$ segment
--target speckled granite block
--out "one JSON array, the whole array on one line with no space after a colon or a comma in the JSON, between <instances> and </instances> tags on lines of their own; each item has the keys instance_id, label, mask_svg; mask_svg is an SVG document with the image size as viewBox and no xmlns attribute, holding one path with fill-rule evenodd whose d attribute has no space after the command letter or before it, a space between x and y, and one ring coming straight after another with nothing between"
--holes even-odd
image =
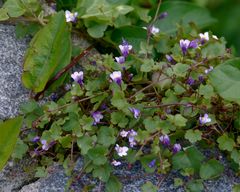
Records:
<instances>
[{"instance_id":1,"label":"speckled granite block","mask_svg":"<svg viewBox=\"0 0 240 192\"><path fill-rule=\"evenodd\" d=\"M16 116L18 114L19 104L27 100L29 93L26 89L24 89L21 83L21 77L23 58L27 45L29 41L25 39L21 40L16 39L15 34L15 27L7 25L0 25L0 83L0 119L4 119Z\"/></svg>"}]
</instances>

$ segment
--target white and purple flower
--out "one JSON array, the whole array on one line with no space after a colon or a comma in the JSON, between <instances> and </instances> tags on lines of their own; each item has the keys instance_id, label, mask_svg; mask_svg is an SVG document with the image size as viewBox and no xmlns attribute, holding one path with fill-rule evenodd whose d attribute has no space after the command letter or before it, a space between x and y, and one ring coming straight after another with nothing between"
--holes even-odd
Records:
<instances>
[{"instance_id":1,"label":"white and purple flower","mask_svg":"<svg viewBox=\"0 0 240 192\"><path fill-rule=\"evenodd\" d=\"M93 119L94 119L94 123L93 124L95 125L99 123L102 118L103 120L103 115L100 113L102 112L96 111L91 114Z\"/></svg>"},{"instance_id":2,"label":"white and purple flower","mask_svg":"<svg viewBox=\"0 0 240 192\"><path fill-rule=\"evenodd\" d=\"M65 11L66 22L76 22L78 14L79 13L75 12L73 13L68 10Z\"/></svg>"},{"instance_id":3,"label":"white and purple flower","mask_svg":"<svg viewBox=\"0 0 240 192\"><path fill-rule=\"evenodd\" d=\"M184 55L186 55L188 47L189 47L190 41L186 39L187 40L181 39L180 42L180 48L181 48Z\"/></svg>"},{"instance_id":4,"label":"white and purple flower","mask_svg":"<svg viewBox=\"0 0 240 192\"><path fill-rule=\"evenodd\" d=\"M173 153L177 153L178 152L182 149L181 145L176 143L176 144L173 145Z\"/></svg>"},{"instance_id":5,"label":"white and purple flower","mask_svg":"<svg viewBox=\"0 0 240 192\"><path fill-rule=\"evenodd\" d=\"M126 57L130 54L129 53L132 49L132 45L129 45L127 41L123 39L123 41L121 45L119 45L120 50L122 55L125 57Z\"/></svg>"},{"instance_id":6,"label":"white and purple flower","mask_svg":"<svg viewBox=\"0 0 240 192\"><path fill-rule=\"evenodd\" d=\"M110 78L119 85L121 85L122 77L121 71L114 71L114 72L110 74Z\"/></svg>"},{"instance_id":7,"label":"white and purple flower","mask_svg":"<svg viewBox=\"0 0 240 192\"><path fill-rule=\"evenodd\" d=\"M110 163L114 166L118 166L122 164L121 163L120 161L117 161L113 159L114 160Z\"/></svg>"},{"instance_id":8,"label":"white and purple flower","mask_svg":"<svg viewBox=\"0 0 240 192\"><path fill-rule=\"evenodd\" d=\"M120 136L124 138L128 136L129 132L129 131L122 130L120 133Z\"/></svg>"},{"instance_id":9,"label":"white and purple flower","mask_svg":"<svg viewBox=\"0 0 240 192\"><path fill-rule=\"evenodd\" d=\"M209 33L207 32L203 33L200 33L199 35L202 43L203 45L205 41L209 41Z\"/></svg>"},{"instance_id":10,"label":"white and purple flower","mask_svg":"<svg viewBox=\"0 0 240 192\"><path fill-rule=\"evenodd\" d=\"M129 148L125 146L121 147L117 144L116 143L115 149L118 154L120 157L127 156L127 151L128 153Z\"/></svg>"},{"instance_id":11,"label":"white and purple flower","mask_svg":"<svg viewBox=\"0 0 240 192\"><path fill-rule=\"evenodd\" d=\"M207 74L213 70L213 66L210 66L208 70L207 68L205 71L205 74Z\"/></svg>"},{"instance_id":12,"label":"white and purple flower","mask_svg":"<svg viewBox=\"0 0 240 192\"><path fill-rule=\"evenodd\" d=\"M130 147L134 147L136 144L135 136L137 136L137 132L132 129L131 129L128 134L128 139L130 146Z\"/></svg>"},{"instance_id":13,"label":"white and purple flower","mask_svg":"<svg viewBox=\"0 0 240 192\"><path fill-rule=\"evenodd\" d=\"M176 64L176 62L173 58L172 56L167 54L166 56L165 56L169 63L170 62L172 64Z\"/></svg>"},{"instance_id":14,"label":"white and purple flower","mask_svg":"<svg viewBox=\"0 0 240 192\"><path fill-rule=\"evenodd\" d=\"M42 148L42 150L47 151L50 147L50 146L47 142L46 140L41 140Z\"/></svg>"},{"instance_id":15,"label":"white and purple flower","mask_svg":"<svg viewBox=\"0 0 240 192\"><path fill-rule=\"evenodd\" d=\"M135 119L137 119L140 115L140 110L132 107L129 108L129 109L133 114Z\"/></svg>"},{"instance_id":16,"label":"white and purple flower","mask_svg":"<svg viewBox=\"0 0 240 192\"><path fill-rule=\"evenodd\" d=\"M168 135L163 135L159 137L160 141L163 145L168 146L170 145L170 139Z\"/></svg>"},{"instance_id":17,"label":"white and purple flower","mask_svg":"<svg viewBox=\"0 0 240 192\"><path fill-rule=\"evenodd\" d=\"M116 63L123 64L125 61L125 57L123 56L119 56L121 57L115 57L115 60L118 62Z\"/></svg>"},{"instance_id":18,"label":"white and purple flower","mask_svg":"<svg viewBox=\"0 0 240 192\"><path fill-rule=\"evenodd\" d=\"M200 124L204 124L209 123L211 122L211 118L207 115L209 114L204 114L204 116L200 116L199 119Z\"/></svg>"},{"instance_id":19,"label":"white and purple flower","mask_svg":"<svg viewBox=\"0 0 240 192\"><path fill-rule=\"evenodd\" d=\"M72 74L71 75L72 79L76 82L81 85L83 85L83 71L79 71L81 72L75 72Z\"/></svg>"}]
</instances>

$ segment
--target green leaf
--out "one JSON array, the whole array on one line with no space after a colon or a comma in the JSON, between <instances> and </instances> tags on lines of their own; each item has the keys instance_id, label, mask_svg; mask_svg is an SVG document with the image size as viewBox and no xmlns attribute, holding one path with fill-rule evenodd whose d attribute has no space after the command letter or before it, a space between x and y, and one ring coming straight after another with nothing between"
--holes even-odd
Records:
<instances>
[{"instance_id":1,"label":"green leaf","mask_svg":"<svg viewBox=\"0 0 240 192\"><path fill-rule=\"evenodd\" d=\"M111 167L109 164L103 164L105 165L97 166L95 167L93 171L93 176L99 178L101 181L106 182L107 182L110 176L112 168Z\"/></svg>"},{"instance_id":2,"label":"green leaf","mask_svg":"<svg viewBox=\"0 0 240 192\"><path fill-rule=\"evenodd\" d=\"M213 42L215 43L211 43L202 49L202 57L205 58L211 59L214 58L222 56L224 56L224 55L226 51L225 51L226 49L225 42L221 43L217 41Z\"/></svg>"},{"instance_id":3,"label":"green leaf","mask_svg":"<svg viewBox=\"0 0 240 192\"><path fill-rule=\"evenodd\" d=\"M240 151L236 149L233 149L232 153L231 151L231 157L234 161L236 163L240 165Z\"/></svg>"},{"instance_id":4,"label":"green leaf","mask_svg":"<svg viewBox=\"0 0 240 192\"><path fill-rule=\"evenodd\" d=\"M240 192L240 184L235 184L232 189L232 192Z\"/></svg>"},{"instance_id":5,"label":"green leaf","mask_svg":"<svg viewBox=\"0 0 240 192\"><path fill-rule=\"evenodd\" d=\"M157 192L158 191L158 187L157 186L152 184L152 182L148 181L141 187L142 191L143 192Z\"/></svg>"},{"instance_id":6,"label":"green leaf","mask_svg":"<svg viewBox=\"0 0 240 192\"><path fill-rule=\"evenodd\" d=\"M104 36L104 32L107 28L107 25L105 24L98 23L94 21L85 21L85 24L87 28L87 33L88 31L89 35L95 38L100 38Z\"/></svg>"},{"instance_id":7,"label":"green leaf","mask_svg":"<svg viewBox=\"0 0 240 192\"><path fill-rule=\"evenodd\" d=\"M119 127L124 128L125 128L128 123L128 119L125 115L125 114L120 111L116 112L111 113L111 122L115 125L117 124Z\"/></svg>"},{"instance_id":8,"label":"green leaf","mask_svg":"<svg viewBox=\"0 0 240 192\"><path fill-rule=\"evenodd\" d=\"M89 149L88 154L87 152L88 157L92 160L95 165L102 165L106 163L107 161L107 159L105 155L107 154L107 148L106 148L102 146L97 146L97 147Z\"/></svg>"},{"instance_id":9,"label":"green leaf","mask_svg":"<svg viewBox=\"0 0 240 192\"><path fill-rule=\"evenodd\" d=\"M87 117L85 114L82 118L81 120L80 118L80 125L82 126L83 130L91 131L93 129L93 125L94 121L92 117Z\"/></svg>"},{"instance_id":10,"label":"green leaf","mask_svg":"<svg viewBox=\"0 0 240 192\"><path fill-rule=\"evenodd\" d=\"M13 151L16 144L18 135L19 135L20 129L22 125L23 121L23 117L20 116L13 119L10 119L0 123L0 158L0 170L2 170L8 159Z\"/></svg>"},{"instance_id":11,"label":"green leaf","mask_svg":"<svg viewBox=\"0 0 240 192\"><path fill-rule=\"evenodd\" d=\"M85 135L77 139L77 144L81 151L82 156L83 155L87 154L88 150L92 148L93 146L94 139L92 137Z\"/></svg>"},{"instance_id":12,"label":"green leaf","mask_svg":"<svg viewBox=\"0 0 240 192\"><path fill-rule=\"evenodd\" d=\"M8 19L9 19L8 12L9 11L5 8L0 8L0 21L4 21Z\"/></svg>"},{"instance_id":13,"label":"green leaf","mask_svg":"<svg viewBox=\"0 0 240 192\"><path fill-rule=\"evenodd\" d=\"M105 191L106 189L106 192L121 192L122 188L122 186L121 182L119 182L118 178L112 175L111 175L105 186L106 187Z\"/></svg>"},{"instance_id":14,"label":"green leaf","mask_svg":"<svg viewBox=\"0 0 240 192\"><path fill-rule=\"evenodd\" d=\"M12 17L18 17L22 15L26 12L26 10L22 5L19 0L8 0L4 3L3 8L5 8L7 11L9 16Z\"/></svg>"},{"instance_id":15,"label":"green leaf","mask_svg":"<svg viewBox=\"0 0 240 192\"><path fill-rule=\"evenodd\" d=\"M152 119L152 117L148 117L145 119L144 119L143 123L147 131L151 132L149 133L154 133L156 131L161 129L161 122L159 117L158 116L154 116Z\"/></svg>"},{"instance_id":16,"label":"green leaf","mask_svg":"<svg viewBox=\"0 0 240 192\"><path fill-rule=\"evenodd\" d=\"M55 76L57 72L58 72L67 65L69 64L71 57L71 43L70 32L67 23L66 24L64 12L59 12L52 17L49 23L42 28L35 36L31 41L30 46L25 55L24 70L22 77L23 84L26 88L31 89L35 92L41 92L44 88L49 79ZM62 79L61 78L58 82L59 85L61 83Z\"/></svg>"},{"instance_id":17,"label":"green leaf","mask_svg":"<svg viewBox=\"0 0 240 192\"><path fill-rule=\"evenodd\" d=\"M39 178L43 178L47 176L48 174L47 168L46 170L44 167L37 167L36 170L35 177Z\"/></svg>"},{"instance_id":18,"label":"green leaf","mask_svg":"<svg viewBox=\"0 0 240 192\"><path fill-rule=\"evenodd\" d=\"M28 145L27 145L20 139L18 139L14 150L12 154L12 156L13 158L22 159L23 155L25 155L28 149Z\"/></svg>"},{"instance_id":19,"label":"green leaf","mask_svg":"<svg viewBox=\"0 0 240 192\"><path fill-rule=\"evenodd\" d=\"M173 72L176 76L181 77L185 77L189 68L189 65L180 63L175 64L177 65L173 65Z\"/></svg>"},{"instance_id":20,"label":"green leaf","mask_svg":"<svg viewBox=\"0 0 240 192\"><path fill-rule=\"evenodd\" d=\"M212 159L207 162L201 165L200 172L200 176L201 178L207 180L205 179L210 179L220 176L224 170L224 166L218 161L214 159Z\"/></svg>"},{"instance_id":21,"label":"green leaf","mask_svg":"<svg viewBox=\"0 0 240 192\"><path fill-rule=\"evenodd\" d=\"M184 2L180 1L167 1L169 2L164 2L161 6L160 12L168 11L168 15L169 16L162 20L158 20L155 24L156 27L160 28L162 32L167 33L173 33L177 31L177 24L181 25L184 29L188 29L190 28L189 23L195 23L198 27L203 28L212 24L216 21L216 20L211 17L209 12L207 9L200 7L197 6L193 3Z\"/></svg>"},{"instance_id":22,"label":"green leaf","mask_svg":"<svg viewBox=\"0 0 240 192\"><path fill-rule=\"evenodd\" d=\"M185 138L187 139L192 143L194 143L201 140L202 138L202 132L198 130L194 130L190 129L192 130L187 130L185 134Z\"/></svg>"},{"instance_id":23,"label":"green leaf","mask_svg":"<svg viewBox=\"0 0 240 192\"><path fill-rule=\"evenodd\" d=\"M239 90L240 82L240 60L239 58L235 58L227 61L214 68L212 72L209 74L210 80L213 86L220 95L220 96L229 101L232 101L240 103L240 88Z\"/></svg>"},{"instance_id":24,"label":"green leaf","mask_svg":"<svg viewBox=\"0 0 240 192\"><path fill-rule=\"evenodd\" d=\"M210 85L205 85L201 84L199 88L199 94L204 96L206 99L210 99L211 97L215 95L214 92L214 90L212 86Z\"/></svg>"},{"instance_id":25,"label":"green leaf","mask_svg":"<svg viewBox=\"0 0 240 192\"><path fill-rule=\"evenodd\" d=\"M172 159L173 169L180 170L178 169L192 168L197 172L199 171L201 164L204 159L204 157L202 153L198 151L196 147L190 147L185 150L186 151L181 151L174 155Z\"/></svg>"},{"instance_id":26,"label":"green leaf","mask_svg":"<svg viewBox=\"0 0 240 192\"><path fill-rule=\"evenodd\" d=\"M228 136L226 133L224 134L220 137L217 139L217 141L219 144L219 148L222 150L226 150L231 152L232 151L234 146L235 146L235 143L233 139L228 137Z\"/></svg>"},{"instance_id":27,"label":"green leaf","mask_svg":"<svg viewBox=\"0 0 240 192\"><path fill-rule=\"evenodd\" d=\"M97 140L99 144L103 144L101 145L108 147L112 144L114 144L116 140L116 136L115 138L114 133L115 132L114 128L110 127L101 127L98 133L98 140Z\"/></svg>"},{"instance_id":28,"label":"green leaf","mask_svg":"<svg viewBox=\"0 0 240 192\"><path fill-rule=\"evenodd\" d=\"M177 114L175 115L168 115L168 117L169 121L177 127L182 127L186 126L187 120L188 119L184 118L181 114Z\"/></svg>"},{"instance_id":29,"label":"green leaf","mask_svg":"<svg viewBox=\"0 0 240 192\"><path fill-rule=\"evenodd\" d=\"M145 59L143 64L141 66L140 71L144 72L148 72L152 71L152 69L154 65L154 60L152 59Z\"/></svg>"},{"instance_id":30,"label":"green leaf","mask_svg":"<svg viewBox=\"0 0 240 192\"><path fill-rule=\"evenodd\" d=\"M204 191L204 187L201 180L193 180L187 183L187 189L191 190L189 191L192 192L200 192Z\"/></svg>"}]
</instances>

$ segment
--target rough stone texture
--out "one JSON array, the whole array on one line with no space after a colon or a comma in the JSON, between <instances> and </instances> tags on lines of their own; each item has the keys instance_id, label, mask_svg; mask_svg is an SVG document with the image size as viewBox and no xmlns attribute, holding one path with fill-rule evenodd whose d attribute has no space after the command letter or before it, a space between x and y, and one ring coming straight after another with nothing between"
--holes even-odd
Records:
<instances>
[{"instance_id":1,"label":"rough stone texture","mask_svg":"<svg viewBox=\"0 0 240 192\"><path fill-rule=\"evenodd\" d=\"M0 83L0 119L4 119L18 115L19 104L27 100L29 92L22 87L21 80L22 65L24 53L27 47L28 41L27 39L17 40L15 36L15 30L14 26L4 25L0 25Z\"/></svg>"},{"instance_id":2,"label":"rough stone texture","mask_svg":"<svg viewBox=\"0 0 240 192\"><path fill-rule=\"evenodd\" d=\"M141 167L139 163L134 164L130 170L125 163L120 166L114 169L114 174L119 177L123 184L123 188L122 192L141 192L141 187L145 182L150 181L155 185L159 184L159 188L158 192L183 192L185 191L183 187L174 188L174 178L179 177L186 181L186 178L183 178L178 172L174 171L167 175L153 174L146 174ZM64 169L60 166L54 166L51 170L52 173L46 178L40 179L34 183L24 186L20 192L28 192L33 190L35 192L63 192L69 178L64 173ZM231 191L233 185L240 182L240 178L234 175L233 171L228 168L227 160L223 159L220 161L225 165L226 169L222 176L217 179L204 182L205 190L207 192L227 192ZM72 191L78 192L83 190L84 185L95 185L95 187L90 191L94 192L101 191L105 191L103 185L99 190L99 182L93 179L88 175L84 174L81 179L75 182L71 188ZM81 159L79 159L75 170L80 170L83 164Z\"/></svg>"}]
</instances>

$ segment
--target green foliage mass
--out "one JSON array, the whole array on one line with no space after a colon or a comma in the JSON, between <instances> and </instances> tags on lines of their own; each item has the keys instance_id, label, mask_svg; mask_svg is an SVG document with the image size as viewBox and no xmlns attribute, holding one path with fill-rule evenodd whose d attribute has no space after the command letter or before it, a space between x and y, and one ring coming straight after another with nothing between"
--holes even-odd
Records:
<instances>
[{"instance_id":1,"label":"green foliage mass","mask_svg":"<svg viewBox=\"0 0 240 192\"><path fill-rule=\"evenodd\" d=\"M57 11L47 15L40 5L34 1L17 1L7 0L0 10L0 20L20 18L29 23L20 22L17 27L17 36L34 35L25 56L22 80L25 87L36 93L35 100L39 98L39 94L51 95L49 101L41 105L32 100L21 106L22 117L0 122L0 169L4 166L12 153L12 158L19 159L27 154L39 160L39 164L36 168L36 177L46 177L47 167L56 162L62 164L68 175L73 174L73 166L80 154L84 158L84 164L80 172L92 173L92 176L104 182L106 191L121 191L123 185L113 173L114 166L123 166L125 162L132 163L139 161L146 172L165 174L172 168L179 171L184 176L188 177L187 183L176 177L175 186L184 185L188 191L203 191L203 180L219 177L223 171L223 166L215 158L207 159L198 147L211 146L227 152L239 171L240 154L239 149L240 139L238 135L240 124L239 106L240 102L239 81L240 83L239 58L234 58L227 49L224 38L216 38L210 31L206 39L200 38L200 29L207 26L215 21L206 9L199 7L194 4L175 1L158 4L156 0L143 1L129 0L57 1ZM71 38L73 33L85 37L104 53L96 56L88 56L83 64L70 70L92 47L79 54L81 48L72 46ZM119 48L120 44L130 49L121 65L115 58L124 53ZM154 183L148 182L142 186L142 191L158 191ZM65 10L78 14L70 23L66 20ZM188 40L192 43L184 48L180 40ZM73 73L81 71L83 75L77 79ZM164 10L169 14L166 18L160 18ZM24 128L17 140L22 124ZM118 79L113 79L116 74L121 75ZM153 26L160 29L155 33ZM74 82L70 81L71 76Z\"/></svg>"}]
</instances>

